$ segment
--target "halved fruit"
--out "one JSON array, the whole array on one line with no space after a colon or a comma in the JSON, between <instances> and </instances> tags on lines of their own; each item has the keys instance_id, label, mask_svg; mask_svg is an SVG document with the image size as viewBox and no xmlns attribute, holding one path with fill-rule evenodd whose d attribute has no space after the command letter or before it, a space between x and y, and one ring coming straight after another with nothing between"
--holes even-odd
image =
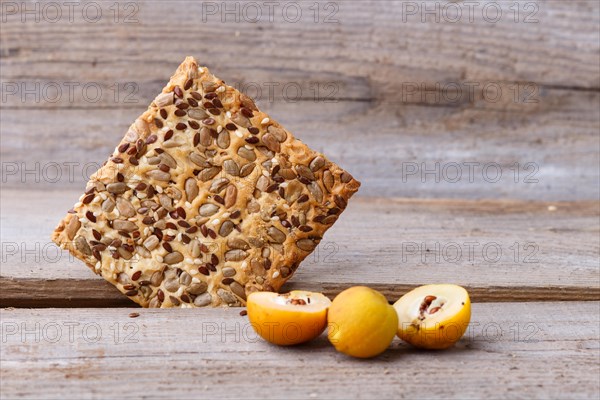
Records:
<instances>
[{"instance_id":1,"label":"halved fruit","mask_svg":"<svg viewBox=\"0 0 600 400\"><path fill-rule=\"evenodd\" d=\"M328 337L330 341L338 351L351 356L361 358L367 358L377 356L387 349L395 336L398 324L398 318L394 309L380 292L367 287L358 286L343 290L333 301L328 314Z\"/></svg>"},{"instance_id":2,"label":"halved fruit","mask_svg":"<svg viewBox=\"0 0 600 400\"><path fill-rule=\"evenodd\" d=\"M394 305L399 321L397 335L403 340L419 348L432 349L445 349L457 342L464 334L470 321L471 313L471 305L469 296L466 290L460 286L449 284L438 284L421 286L402 296Z\"/></svg>"},{"instance_id":3,"label":"halved fruit","mask_svg":"<svg viewBox=\"0 0 600 400\"><path fill-rule=\"evenodd\" d=\"M286 294L280 294L272 292L255 292L249 295L247 302L247 310L249 319L254 329L263 339L278 345L292 345L302 343L314 339L323 332L327 324L327 310L332 302L322 294L305 291L292 291Z\"/></svg>"}]
</instances>

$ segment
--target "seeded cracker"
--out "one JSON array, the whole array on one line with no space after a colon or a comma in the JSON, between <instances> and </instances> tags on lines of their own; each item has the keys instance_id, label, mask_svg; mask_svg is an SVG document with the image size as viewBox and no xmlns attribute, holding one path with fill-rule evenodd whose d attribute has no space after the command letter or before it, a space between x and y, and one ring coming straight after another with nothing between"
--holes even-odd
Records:
<instances>
[{"instance_id":1,"label":"seeded cracker","mask_svg":"<svg viewBox=\"0 0 600 400\"><path fill-rule=\"evenodd\" d=\"M179 67L168 84L130 128L107 162L91 178L83 195L54 231L52 240L66 249L134 301L145 307L193 307L245 304L246 294L260 290L278 290L293 274L302 260L314 250L325 232L337 219L361 184L348 173L305 145L255 106L252 100L214 76L189 56Z\"/></svg>"}]
</instances>

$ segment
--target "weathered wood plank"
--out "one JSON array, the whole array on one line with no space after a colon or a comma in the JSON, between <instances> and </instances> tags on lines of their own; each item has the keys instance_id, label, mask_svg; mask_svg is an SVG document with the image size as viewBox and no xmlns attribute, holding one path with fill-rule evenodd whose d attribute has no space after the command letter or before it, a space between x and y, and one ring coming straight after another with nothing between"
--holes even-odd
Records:
<instances>
[{"instance_id":1,"label":"weathered wood plank","mask_svg":"<svg viewBox=\"0 0 600 400\"><path fill-rule=\"evenodd\" d=\"M350 286L364 283L382 290L392 301L412 287L423 283L452 282L469 287L476 301L553 300L600 300L600 271L597 266L600 250L600 210L597 202L546 203L540 202L385 199L360 197L352 201L348 209L326 236L318 248L302 265L288 287L318 290L332 296ZM3 190L1 194L2 264L0 281L3 289L0 298L2 306L25 306L29 307L126 305L128 301L109 285L93 274L80 262L50 243L49 234L65 211L78 196L77 191L47 192Z\"/></svg>"},{"instance_id":2,"label":"weathered wood plank","mask_svg":"<svg viewBox=\"0 0 600 400\"><path fill-rule=\"evenodd\" d=\"M265 110L310 146L323 152L354 174L363 184L359 195L376 196L466 198L501 198L561 200L590 200L599 198L598 173L600 138L600 93L547 90L540 102L517 110L505 111L496 104L481 102L479 106L454 107L398 106L390 110L387 104L355 102L320 103L310 102L293 103L281 102L265 104ZM2 182L4 188L82 188L87 179L112 151L130 124L143 109L132 110L14 110L3 112L1 130Z\"/></svg>"},{"instance_id":3,"label":"weathered wood plank","mask_svg":"<svg viewBox=\"0 0 600 400\"><path fill-rule=\"evenodd\" d=\"M104 398L125 393L151 398L179 398L200 395L204 398L445 398L550 398L587 399L596 397L600 389L599 374L600 304L596 302L563 303L502 303L474 304L472 322L466 335L454 348L439 352L418 351L395 339L387 353L369 361L352 359L336 352L323 335L308 344L292 348L275 347L260 340L252 330L246 317L240 317L236 309L198 310L85 309L1 310L3 344L0 353L3 382L0 390L3 398ZM133 310L141 315L134 320L127 316Z\"/></svg>"},{"instance_id":4,"label":"weathered wood plank","mask_svg":"<svg viewBox=\"0 0 600 400\"><path fill-rule=\"evenodd\" d=\"M41 2L39 15L24 13L22 7L4 12L1 36L3 83L17 84L17 95L9 95L3 105L16 108L47 107L120 107L133 89L124 84L135 81L142 97L155 93L185 55L191 52L229 81L242 84L252 82L268 92L268 83L279 83L276 93L281 99L286 83L297 82L302 90L299 98L313 98L310 82L318 85L321 96L359 100L398 98L397 94L407 90L406 84L426 85L434 89L453 92L456 83L464 91L468 85L507 82L598 90L600 86L598 27L600 16L598 2L591 0L564 2L553 1L477 2L473 8L459 3L452 6L435 2L379 1L326 2L300 1L290 10L279 3L271 19L268 7L259 2L243 1L228 5L228 15L222 2L193 2L185 0L172 2L145 1L119 4L120 14L115 20L113 3L102 3L102 17L93 22L83 17L83 3L75 8L70 20L67 8L59 20L50 23L53 13L42 11L46 2ZM50 89L45 101L36 101L23 94L37 82L41 85L38 94ZM104 94L96 101L94 90L83 89L87 84L98 85ZM55 83L64 93L58 101L50 101ZM259 4L260 21L254 24L251 4ZM79 83L70 98L67 82ZM323 86L337 81L337 91ZM293 21L297 8L302 14L298 21ZM120 84L115 102L115 85ZM13 93L12 85L6 92Z\"/></svg>"}]
</instances>

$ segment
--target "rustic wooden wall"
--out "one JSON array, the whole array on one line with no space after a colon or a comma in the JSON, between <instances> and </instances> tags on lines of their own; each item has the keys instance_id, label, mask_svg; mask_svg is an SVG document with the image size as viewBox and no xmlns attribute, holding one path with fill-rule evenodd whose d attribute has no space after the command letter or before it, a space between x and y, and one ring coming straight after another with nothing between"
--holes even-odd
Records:
<instances>
[{"instance_id":1,"label":"rustic wooden wall","mask_svg":"<svg viewBox=\"0 0 600 400\"><path fill-rule=\"evenodd\" d=\"M105 158L133 119L142 112L186 54L195 56L220 76L257 97L259 105L311 146L322 151L349 170L364 184L340 224L330 231L319 253L292 281L292 285L320 288L333 295L343 287L361 282L377 286L393 298L415 284L444 280L468 285L478 300L551 299L598 299L600 290L588 284L600 280L598 269L600 82L598 28L600 7L596 1L487 2L502 7L503 17L495 24L476 7L471 21L466 13L455 23L450 13L424 17L411 2L373 1L320 2L317 23L311 2L298 2L304 14L298 23L289 22L276 10L273 21L247 22L253 14L239 14L239 22L208 12L205 2L182 1L121 3L116 21L109 3L101 3L104 17L94 24L82 17L82 6L75 9L73 20L31 22L31 16L4 10L1 37L2 105L1 115L3 283L5 304L38 305L75 304L100 305L109 298L117 304L129 304L77 262L63 254L55 258L48 238L50 230L75 200L86 179ZM488 244L501 246L502 259L490 263L480 252L471 260L465 242L476 241L480 249ZM463 252L457 262L447 262L443 247L457 243ZM415 255L405 246L425 244ZM75 301L65 302L64 286ZM439 176L426 172L438 166ZM514 242L521 251L515 257Z\"/></svg>"}]
</instances>

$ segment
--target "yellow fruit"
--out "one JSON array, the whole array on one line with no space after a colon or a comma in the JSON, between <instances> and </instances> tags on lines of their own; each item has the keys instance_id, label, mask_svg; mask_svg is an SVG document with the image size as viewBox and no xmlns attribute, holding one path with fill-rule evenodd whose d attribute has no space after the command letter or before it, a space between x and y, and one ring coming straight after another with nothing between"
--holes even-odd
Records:
<instances>
[{"instance_id":1,"label":"yellow fruit","mask_svg":"<svg viewBox=\"0 0 600 400\"><path fill-rule=\"evenodd\" d=\"M327 311L331 301L322 294L305 291L292 291L286 294L280 294L272 292L255 292L249 295L247 302L247 311L250 322L255 330L263 339L278 345L292 345L302 343L314 339L324 331L327 323Z\"/></svg>"},{"instance_id":2,"label":"yellow fruit","mask_svg":"<svg viewBox=\"0 0 600 400\"><path fill-rule=\"evenodd\" d=\"M402 296L394 305L399 321L397 336L403 340L419 348L432 349L445 349L457 342L464 334L470 321L471 313L471 305L469 296L466 290L459 286L450 284L423 285Z\"/></svg>"},{"instance_id":3,"label":"yellow fruit","mask_svg":"<svg viewBox=\"0 0 600 400\"><path fill-rule=\"evenodd\" d=\"M368 287L356 286L343 291L333 300L328 313L328 338L338 351L351 356L361 358L369 358L380 354L387 349L396 334L398 323L397 313L382 294Z\"/></svg>"}]
</instances>

